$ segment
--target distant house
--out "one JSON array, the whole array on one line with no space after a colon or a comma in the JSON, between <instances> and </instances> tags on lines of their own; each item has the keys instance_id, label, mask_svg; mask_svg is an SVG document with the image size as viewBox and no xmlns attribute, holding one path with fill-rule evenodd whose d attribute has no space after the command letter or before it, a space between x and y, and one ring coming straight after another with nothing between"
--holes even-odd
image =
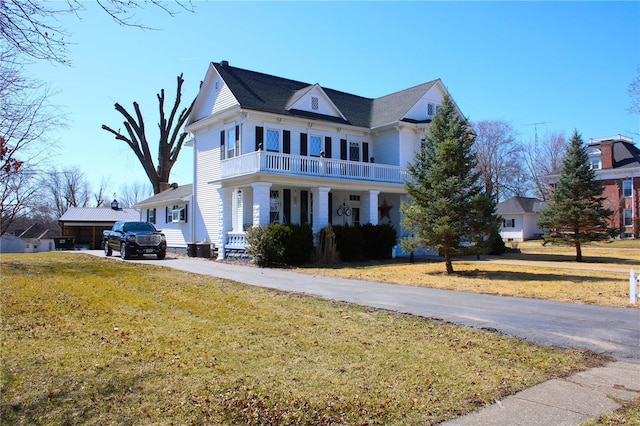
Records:
<instances>
[{"instance_id":1,"label":"distant house","mask_svg":"<svg viewBox=\"0 0 640 426\"><path fill-rule=\"evenodd\" d=\"M587 148L591 166L595 171L596 179L600 181L604 189L603 194L606 198L604 206L614 212L611 218L611 226L619 231L620 238L638 238L640 231L640 217L639 213L640 193L640 150L633 142L632 138L618 134L618 135L590 139ZM547 177L551 187L555 186L559 175L552 175Z\"/></svg>"},{"instance_id":2,"label":"distant house","mask_svg":"<svg viewBox=\"0 0 640 426\"><path fill-rule=\"evenodd\" d=\"M38 223L32 223L24 228L11 230L0 238L0 253L30 253L51 251L55 249L54 237L58 232L45 225Z\"/></svg>"},{"instance_id":3,"label":"distant house","mask_svg":"<svg viewBox=\"0 0 640 426\"><path fill-rule=\"evenodd\" d=\"M138 211L131 208L120 208L118 203L115 199L111 208L86 208L70 207L62 216L59 221L63 237L75 238L75 249L91 249L96 250L102 248L102 235L104 230L111 229L114 223L118 221L136 221L140 220Z\"/></svg>"},{"instance_id":4,"label":"distant house","mask_svg":"<svg viewBox=\"0 0 640 426\"><path fill-rule=\"evenodd\" d=\"M542 235L544 231L537 227L537 222L540 217L540 213L548 204L548 202L528 197L513 197L498 204L496 211L502 218L502 224L500 232L502 239L506 242L521 242L526 240L538 238Z\"/></svg>"},{"instance_id":5,"label":"distant house","mask_svg":"<svg viewBox=\"0 0 640 426\"><path fill-rule=\"evenodd\" d=\"M189 221L189 214L193 190L193 184L179 186L176 184L172 184L169 189L136 204L134 207L139 210L139 219L153 223L157 229L161 230L167 238L167 249L179 252L186 251L188 243L193 241L192 236L192 222Z\"/></svg>"}]
</instances>

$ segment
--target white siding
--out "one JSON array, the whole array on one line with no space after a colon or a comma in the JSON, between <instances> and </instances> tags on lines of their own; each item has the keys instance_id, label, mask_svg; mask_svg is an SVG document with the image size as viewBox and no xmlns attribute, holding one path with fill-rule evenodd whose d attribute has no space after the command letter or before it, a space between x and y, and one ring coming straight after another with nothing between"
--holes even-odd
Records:
<instances>
[{"instance_id":1,"label":"white siding","mask_svg":"<svg viewBox=\"0 0 640 426\"><path fill-rule=\"evenodd\" d=\"M394 130L390 130L374 137L372 145L372 151L375 153L370 155L374 157L376 163L392 165L399 165L398 132Z\"/></svg>"},{"instance_id":2,"label":"white siding","mask_svg":"<svg viewBox=\"0 0 640 426\"><path fill-rule=\"evenodd\" d=\"M220 134L221 128L214 128L196 134L194 174L194 220L195 224L194 231L194 241L215 241L219 232L217 228L219 212L218 210L219 196L215 187L208 183L220 178Z\"/></svg>"},{"instance_id":3,"label":"white siding","mask_svg":"<svg viewBox=\"0 0 640 426\"><path fill-rule=\"evenodd\" d=\"M527 214L529 215L524 215L523 220L524 225L523 228L524 239L532 239L537 234L541 234L544 232L538 228L537 223L538 218L539 220L539 215L535 214Z\"/></svg>"},{"instance_id":4,"label":"white siding","mask_svg":"<svg viewBox=\"0 0 640 426\"><path fill-rule=\"evenodd\" d=\"M198 102L198 109L193 112L191 122L193 122L209 116L235 105L239 104L227 86L215 71L210 74L211 80L205 82L199 93L202 97ZM217 84L218 88L216 91L216 85Z\"/></svg>"},{"instance_id":5,"label":"white siding","mask_svg":"<svg viewBox=\"0 0 640 426\"><path fill-rule=\"evenodd\" d=\"M416 154L418 152L420 145L421 136L412 130L408 129L403 129L399 134L399 166L406 166L411 163L414 163Z\"/></svg>"},{"instance_id":6,"label":"white siding","mask_svg":"<svg viewBox=\"0 0 640 426\"><path fill-rule=\"evenodd\" d=\"M4 234L0 239L0 253L24 253L26 248L25 242L21 239L12 235Z\"/></svg>"},{"instance_id":7,"label":"white siding","mask_svg":"<svg viewBox=\"0 0 640 426\"><path fill-rule=\"evenodd\" d=\"M419 100L409 111L404 118L416 120L423 120L431 118L435 115L435 106L442 104L442 94L437 90L432 89ZM433 115L429 117L427 108L429 103L434 105Z\"/></svg>"},{"instance_id":8,"label":"white siding","mask_svg":"<svg viewBox=\"0 0 640 426\"><path fill-rule=\"evenodd\" d=\"M167 241L167 247L172 248L187 248L187 243L192 241L188 232L186 234L184 229L172 229L165 226L160 230L165 234ZM188 226L188 224L185 224L181 227L184 228Z\"/></svg>"}]
</instances>

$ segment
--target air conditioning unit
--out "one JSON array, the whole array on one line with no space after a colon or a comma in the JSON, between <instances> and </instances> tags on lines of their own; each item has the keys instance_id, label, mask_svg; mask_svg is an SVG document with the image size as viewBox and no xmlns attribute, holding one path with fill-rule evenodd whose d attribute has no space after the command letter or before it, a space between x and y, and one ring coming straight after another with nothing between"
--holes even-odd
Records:
<instances>
[{"instance_id":1,"label":"air conditioning unit","mask_svg":"<svg viewBox=\"0 0 640 426\"><path fill-rule=\"evenodd\" d=\"M181 208L172 210L172 222L175 223L185 222L186 217L185 212L185 208L183 207Z\"/></svg>"}]
</instances>

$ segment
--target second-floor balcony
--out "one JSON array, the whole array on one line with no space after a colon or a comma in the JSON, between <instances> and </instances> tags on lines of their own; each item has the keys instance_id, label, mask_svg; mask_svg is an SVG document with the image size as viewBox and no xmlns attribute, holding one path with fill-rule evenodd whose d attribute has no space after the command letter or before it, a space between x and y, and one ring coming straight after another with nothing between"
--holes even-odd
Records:
<instances>
[{"instance_id":1,"label":"second-floor balcony","mask_svg":"<svg viewBox=\"0 0 640 426\"><path fill-rule=\"evenodd\" d=\"M264 173L314 177L321 177L354 180L371 181L387 183L403 184L409 177L407 170L403 167L374 163L368 163L308 156L303 156L264 151L257 151L221 161L221 178L227 178L236 177L260 172Z\"/></svg>"}]
</instances>

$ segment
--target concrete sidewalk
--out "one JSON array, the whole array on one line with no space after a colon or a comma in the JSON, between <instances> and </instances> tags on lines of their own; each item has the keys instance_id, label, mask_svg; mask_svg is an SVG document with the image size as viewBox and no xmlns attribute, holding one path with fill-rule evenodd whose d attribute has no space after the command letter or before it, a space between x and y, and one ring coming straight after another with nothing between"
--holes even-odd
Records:
<instances>
[{"instance_id":1,"label":"concrete sidewalk","mask_svg":"<svg viewBox=\"0 0 640 426\"><path fill-rule=\"evenodd\" d=\"M517 425L536 426L579 425L588 420L614 411L621 407L620 401L630 401L640 397L640 365L621 362L613 362L603 367L591 369L563 379L553 379L508 397L476 412L442 424L448 426L513 426Z\"/></svg>"},{"instance_id":2,"label":"concrete sidewalk","mask_svg":"<svg viewBox=\"0 0 640 426\"><path fill-rule=\"evenodd\" d=\"M175 257L160 261L148 259L133 261L234 280L253 285L278 289L443 320L466 326L495 330L536 343L589 350L616 357L618 361L565 378L550 380L508 397L476 412L445 423L449 425L578 425L587 420L617 410L622 402L640 398L640 311L635 309L611 308L485 295L340 279L302 274L280 269L258 268L210 261L206 259ZM91 251L96 256L104 256L103 252Z\"/></svg>"}]
</instances>

